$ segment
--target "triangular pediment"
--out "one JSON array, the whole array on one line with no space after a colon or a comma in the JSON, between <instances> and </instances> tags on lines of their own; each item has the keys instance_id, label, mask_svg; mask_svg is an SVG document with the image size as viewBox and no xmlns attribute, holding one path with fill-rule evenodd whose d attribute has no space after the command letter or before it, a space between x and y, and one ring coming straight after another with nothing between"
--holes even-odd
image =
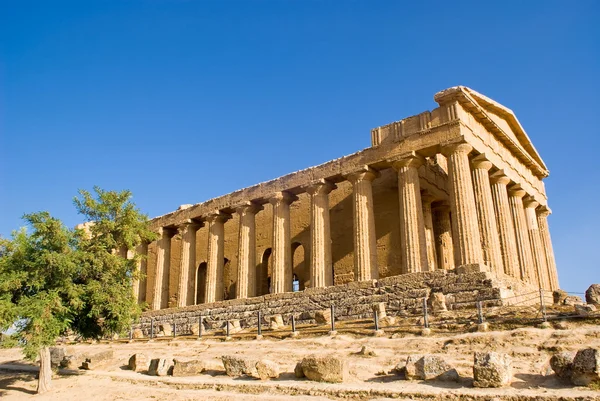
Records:
<instances>
[{"instance_id":1,"label":"triangular pediment","mask_svg":"<svg viewBox=\"0 0 600 401\"><path fill-rule=\"evenodd\" d=\"M461 86L457 86L437 93L434 98L440 105L446 104L450 101L456 100L470 113L485 126L491 129L506 145L517 153L521 153L524 158L529 159L527 165L531 165L542 176L548 176L548 169L512 110L505 106L467 87Z\"/></svg>"}]
</instances>

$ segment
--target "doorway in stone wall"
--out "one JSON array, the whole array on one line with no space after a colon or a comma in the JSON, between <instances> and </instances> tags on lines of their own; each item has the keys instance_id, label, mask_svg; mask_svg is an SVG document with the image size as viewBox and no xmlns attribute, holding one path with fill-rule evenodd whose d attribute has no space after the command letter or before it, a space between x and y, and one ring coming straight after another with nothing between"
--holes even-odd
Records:
<instances>
[{"instance_id":1,"label":"doorway in stone wall","mask_svg":"<svg viewBox=\"0 0 600 401\"><path fill-rule=\"evenodd\" d=\"M205 302L206 279L207 263L205 262L201 262L198 267L196 277L196 304L201 304Z\"/></svg>"},{"instance_id":2,"label":"doorway in stone wall","mask_svg":"<svg viewBox=\"0 0 600 401\"><path fill-rule=\"evenodd\" d=\"M257 266L256 283L256 296L265 295L270 292L271 260L272 249L268 247L263 253L261 260L261 263Z\"/></svg>"},{"instance_id":3,"label":"doorway in stone wall","mask_svg":"<svg viewBox=\"0 0 600 401\"><path fill-rule=\"evenodd\" d=\"M303 291L306 287L310 285L309 280L308 263L306 263L306 259L305 248L300 242L294 242L291 247L292 249L292 278L293 276L292 288L294 292L299 291Z\"/></svg>"}]
</instances>

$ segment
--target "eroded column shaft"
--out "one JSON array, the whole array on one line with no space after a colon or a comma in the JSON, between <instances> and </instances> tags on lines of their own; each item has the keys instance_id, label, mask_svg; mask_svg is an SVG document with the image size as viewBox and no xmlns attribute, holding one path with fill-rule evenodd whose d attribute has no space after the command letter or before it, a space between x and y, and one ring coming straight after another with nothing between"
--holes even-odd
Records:
<instances>
[{"instance_id":1,"label":"eroded column shaft","mask_svg":"<svg viewBox=\"0 0 600 401\"><path fill-rule=\"evenodd\" d=\"M520 272L520 278L523 280L537 285L535 276L531 276L532 267L534 264L532 254L531 247L523 203L523 198L526 193L519 186L514 186L509 189L509 202L515 230L515 235L517 247L517 252L519 260Z\"/></svg>"},{"instance_id":2,"label":"eroded column shaft","mask_svg":"<svg viewBox=\"0 0 600 401\"><path fill-rule=\"evenodd\" d=\"M138 258L136 266L136 273L133 280L133 284L134 300L135 298L139 304L146 301L147 271L147 263L148 247L148 243L143 242L137 246L135 252Z\"/></svg>"},{"instance_id":3,"label":"eroded column shaft","mask_svg":"<svg viewBox=\"0 0 600 401\"><path fill-rule=\"evenodd\" d=\"M547 290L551 289L546 260L543 249L537 218L536 208L540 205L532 198L527 196L524 200L526 222L528 230L532 253L533 265L530 271L530 275L537 278L536 282L539 287Z\"/></svg>"},{"instance_id":4,"label":"eroded column shaft","mask_svg":"<svg viewBox=\"0 0 600 401\"><path fill-rule=\"evenodd\" d=\"M433 208L434 218L434 230L436 250L438 258L438 269L451 270L455 267L453 247L452 232L450 212L450 206L446 204L438 204Z\"/></svg>"},{"instance_id":5,"label":"eroded column shaft","mask_svg":"<svg viewBox=\"0 0 600 401\"><path fill-rule=\"evenodd\" d=\"M256 296L256 280L255 275L256 253L255 216L258 211L263 207L252 203L249 203L236 209L240 217L239 224L238 251L238 266L236 292L236 298L241 299Z\"/></svg>"},{"instance_id":6,"label":"eroded column shaft","mask_svg":"<svg viewBox=\"0 0 600 401\"><path fill-rule=\"evenodd\" d=\"M196 254L196 232L199 226L190 220L181 225L178 229L181 236L181 257L177 298L177 306L182 307L193 304L194 281L189 278L195 276Z\"/></svg>"},{"instance_id":7,"label":"eroded column shaft","mask_svg":"<svg viewBox=\"0 0 600 401\"><path fill-rule=\"evenodd\" d=\"M559 285L557 270L553 249L547 218L550 213L547 207L543 207L538 210L537 218L539 229L548 271L548 276L550 280L552 290L556 290L560 288Z\"/></svg>"},{"instance_id":8,"label":"eroded column shaft","mask_svg":"<svg viewBox=\"0 0 600 401\"><path fill-rule=\"evenodd\" d=\"M423 217L424 223L426 244L427 254L427 264L430 272L431 271L438 269L438 263L436 246L434 230L433 223L433 217L432 204L433 198L427 194L422 195L423 209Z\"/></svg>"},{"instance_id":9,"label":"eroded column shaft","mask_svg":"<svg viewBox=\"0 0 600 401\"><path fill-rule=\"evenodd\" d=\"M207 303L222 301L224 297L224 285L223 281L224 267L224 224L231 216L219 212L208 216L206 220L209 224L208 260L207 265L205 298Z\"/></svg>"},{"instance_id":10,"label":"eroded column shaft","mask_svg":"<svg viewBox=\"0 0 600 401\"><path fill-rule=\"evenodd\" d=\"M514 224L508 196L507 187L511 180L500 172L492 174L491 180L492 196L496 215L504 269L505 274L517 278L521 278L519 263Z\"/></svg>"},{"instance_id":11,"label":"eroded column shaft","mask_svg":"<svg viewBox=\"0 0 600 401\"><path fill-rule=\"evenodd\" d=\"M329 208L329 193L336 187L328 181L322 181L309 186L307 191L311 199L311 223L310 227L311 245L311 255L310 274L311 286L316 288L329 286L333 285L333 277L331 247L330 221Z\"/></svg>"},{"instance_id":12,"label":"eroded column shaft","mask_svg":"<svg viewBox=\"0 0 600 401\"><path fill-rule=\"evenodd\" d=\"M156 267L154 281L154 287L152 303L152 309L157 310L168 307L169 274L170 264L171 232L167 229L160 227L159 232L160 238L158 239L157 246Z\"/></svg>"},{"instance_id":13,"label":"eroded column shaft","mask_svg":"<svg viewBox=\"0 0 600 401\"><path fill-rule=\"evenodd\" d=\"M292 261L290 231L290 204L297 198L286 192L280 192L268 201L273 205L273 236L272 259L271 293L292 292Z\"/></svg>"}]
</instances>

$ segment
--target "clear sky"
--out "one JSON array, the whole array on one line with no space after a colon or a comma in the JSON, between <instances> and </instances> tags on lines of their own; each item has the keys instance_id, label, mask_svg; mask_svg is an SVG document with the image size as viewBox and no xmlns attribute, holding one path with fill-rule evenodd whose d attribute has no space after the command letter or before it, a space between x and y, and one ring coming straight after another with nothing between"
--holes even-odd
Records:
<instances>
[{"instance_id":1,"label":"clear sky","mask_svg":"<svg viewBox=\"0 0 600 401\"><path fill-rule=\"evenodd\" d=\"M599 183L600 1L422 1L123 1L0 1L0 235L6 236L23 224L19 217L28 212L47 210L72 227L80 221L71 202L79 188L130 189L141 209L152 217L172 211L182 204L195 203L357 151L370 145L370 129L436 107L433 96L440 89L465 84L513 109L552 173L545 182L553 214L550 223L562 288L582 293L592 282L600 283Z\"/></svg>"}]
</instances>

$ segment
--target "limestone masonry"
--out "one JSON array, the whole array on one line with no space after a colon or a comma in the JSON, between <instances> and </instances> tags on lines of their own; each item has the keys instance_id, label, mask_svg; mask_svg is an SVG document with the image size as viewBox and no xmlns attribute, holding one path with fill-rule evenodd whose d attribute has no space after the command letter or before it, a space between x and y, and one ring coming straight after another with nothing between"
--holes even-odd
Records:
<instances>
[{"instance_id":1,"label":"limestone masonry","mask_svg":"<svg viewBox=\"0 0 600 401\"><path fill-rule=\"evenodd\" d=\"M347 306L347 317L370 313L369 302L396 302L396 307L419 307L415 300L439 291L456 304L485 299L499 304L539 288L550 291L558 288L558 277L547 220L550 213L543 182L549 171L511 110L467 87L453 87L434 95L439 107L371 130L371 148L195 205L183 205L176 211L152 220L152 226L161 236L156 242L142 245L135 251L148 257L138 264L144 278L133 283L138 302L147 302L151 310L145 317L163 315L168 307L171 314L219 310L238 318L265 305L279 313L304 312L325 308L332 299Z\"/></svg>"}]
</instances>

